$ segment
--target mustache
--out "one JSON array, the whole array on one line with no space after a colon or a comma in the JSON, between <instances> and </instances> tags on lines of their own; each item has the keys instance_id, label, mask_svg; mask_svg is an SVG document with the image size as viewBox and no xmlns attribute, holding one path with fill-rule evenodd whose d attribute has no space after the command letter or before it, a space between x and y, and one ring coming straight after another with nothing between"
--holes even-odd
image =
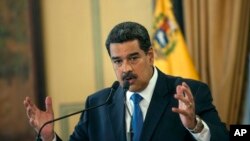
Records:
<instances>
[{"instance_id":1,"label":"mustache","mask_svg":"<svg viewBox=\"0 0 250 141\"><path fill-rule=\"evenodd\" d=\"M125 80L137 78L137 75L132 73L130 70L129 72L124 73L123 72L122 77L123 82Z\"/></svg>"}]
</instances>

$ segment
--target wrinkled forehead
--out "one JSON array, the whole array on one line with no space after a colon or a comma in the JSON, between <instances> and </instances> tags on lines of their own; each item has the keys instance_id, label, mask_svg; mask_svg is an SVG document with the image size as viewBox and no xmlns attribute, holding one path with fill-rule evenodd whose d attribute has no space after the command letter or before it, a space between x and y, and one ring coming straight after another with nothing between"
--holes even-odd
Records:
<instances>
[{"instance_id":1,"label":"wrinkled forehead","mask_svg":"<svg viewBox=\"0 0 250 141\"><path fill-rule=\"evenodd\" d=\"M137 54L143 53L143 49L142 51L137 40L133 40L135 41L129 41L121 43L114 43L110 44L110 53L111 57L119 56L123 55L121 56L126 56L130 54L132 54L139 53Z\"/></svg>"}]
</instances>

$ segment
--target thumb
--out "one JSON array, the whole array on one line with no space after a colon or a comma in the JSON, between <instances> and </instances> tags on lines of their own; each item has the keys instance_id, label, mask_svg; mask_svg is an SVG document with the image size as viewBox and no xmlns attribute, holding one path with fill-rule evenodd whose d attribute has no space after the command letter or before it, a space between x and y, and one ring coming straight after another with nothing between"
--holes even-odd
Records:
<instances>
[{"instance_id":1,"label":"thumb","mask_svg":"<svg viewBox=\"0 0 250 141\"><path fill-rule=\"evenodd\" d=\"M52 101L51 97L47 96L45 102L46 108L46 112L51 113L53 114Z\"/></svg>"}]
</instances>

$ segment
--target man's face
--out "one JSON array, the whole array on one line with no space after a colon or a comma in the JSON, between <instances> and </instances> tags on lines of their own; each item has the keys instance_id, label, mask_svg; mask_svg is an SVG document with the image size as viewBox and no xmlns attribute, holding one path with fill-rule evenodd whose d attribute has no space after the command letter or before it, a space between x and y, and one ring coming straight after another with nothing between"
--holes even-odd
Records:
<instances>
[{"instance_id":1,"label":"man's face","mask_svg":"<svg viewBox=\"0 0 250 141\"><path fill-rule=\"evenodd\" d=\"M142 50L141 50L139 46L139 42L136 40L132 40L134 41L129 41L121 43L111 43L110 46L110 53L111 59L116 76L119 82L123 85L125 80L126 80L130 83L130 87L129 90L135 92L139 92L145 89L147 86L153 74L153 62L154 56L152 48L151 47L147 54Z\"/></svg>"}]
</instances>

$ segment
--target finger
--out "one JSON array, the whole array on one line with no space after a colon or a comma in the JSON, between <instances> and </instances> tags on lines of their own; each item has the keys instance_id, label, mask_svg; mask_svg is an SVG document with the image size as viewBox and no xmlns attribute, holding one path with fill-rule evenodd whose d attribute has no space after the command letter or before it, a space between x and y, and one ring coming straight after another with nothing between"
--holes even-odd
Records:
<instances>
[{"instance_id":1,"label":"finger","mask_svg":"<svg viewBox=\"0 0 250 141\"><path fill-rule=\"evenodd\" d=\"M23 102L23 103L26 108L29 104L30 106L29 102L30 100L29 99L31 98L27 97L26 97Z\"/></svg>"},{"instance_id":2,"label":"finger","mask_svg":"<svg viewBox=\"0 0 250 141\"><path fill-rule=\"evenodd\" d=\"M36 105L33 104L29 97L26 97L24 101L24 105L26 109L26 113L29 118L33 116L35 113L37 109Z\"/></svg>"},{"instance_id":3,"label":"finger","mask_svg":"<svg viewBox=\"0 0 250 141\"><path fill-rule=\"evenodd\" d=\"M27 108L29 106L34 108L38 108L34 105L36 104L33 104L33 103L30 98L31 97L26 97L23 103L25 104L23 105Z\"/></svg>"},{"instance_id":4,"label":"finger","mask_svg":"<svg viewBox=\"0 0 250 141\"><path fill-rule=\"evenodd\" d=\"M191 103L187 98L182 95L175 94L174 97L175 99L179 100L179 104L180 102L184 103L187 107L190 105L191 105Z\"/></svg>"},{"instance_id":5,"label":"finger","mask_svg":"<svg viewBox=\"0 0 250 141\"><path fill-rule=\"evenodd\" d=\"M187 82L182 82L182 89L184 92L186 96L187 94L188 99L192 101L193 100L193 96L189 86L185 83Z\"/></svg>"},{"instance_id":6,"label":"finger","mask_svg":"<svg viewBox=\"0 0 250 141\"><path fill-rule=\"evenodd\" d=\"M185 110L180 109L175 107L172 107L172 110L173 112L181 114L185 116L188 116L188 112Z\"/></svg>"},{"instance_id":7,"label":"finger","mask_svg":"<svg viewBox=\"0 0 250 141\"><path fill-rule=\"evenodd\" d=\"M183 92L181 84L180 86L179 84L176 88L176 94L179 95L183 95Z\"/></svg>"},{"instance_id":8,"label":"finger","mask_svg":"<svg viewBox=\"0 0 250 141\"><path fill-rule=\"evenodd\" d=\"M37 133L40 127L38 125L37 121L31 118L29 121L30 125L34 128L35 128L36 132L37 130Z\"/></svg>"},{"instance_id":9,"label":"finger","mask_svg":"<svg viewBox=\"0 0 250 141\"><path fill-rule=\"evenodd\" d=\"M47 96L49 97L46 97L45 103L46 107L46 112L51 113L53 113L52 102L52 101L51 97Z\"/></svg>"},{"instance_id":10,"label":"finger","mask_svg":"<svg viewBox=\"0 0 250 141\"><path fill-rule=\"evenodd\" d=\"M186 108L187 107L189 108L192 106L190 106L192 102L188 97L187 95L186 97L183 88L184 90L184 86L180 85L178 85L176 89L176 93L177 92L174 96L179 102L179 103L181 107L184 103Z\"/></svg>"},{"instance_id":11,"label":"finger","mask_svg":"<svg viewBox=\"0 0 250 141\"><path fill-rule=\"evenodd\" d=\"M30 117L29 122L32 127L36 127L37 126L35 121L32 117L31 119Z\"/></svg>"},{"instance_id":12,"label":"finger","mask_svg":"<svg viewBox=\"0 0 250 141\"><path fill-rule=\"evenodd\" d=\"M187 85L187 83L186 82L182 82L182 85L189 89L191 88Z\"/></svg>"},{"instance_id":13,"label":"finger","mask_svg":"<svg viewBox=\"0 0 250 141\"><path fill-rule=\"evenodd\" d=\"M34 113L35 113L31 107L29 105L26 110L26 115L27 113L28 118L33 118L34 117Z\"/></svg>"},{"instance_id":14,"label":"finger","mask_svg":"<svg viewBox=\"0 0 250 141\"><path fill-rule=\"evenodd\" d=\"M187 97L185 90L186 92L186 88L184 86L180 85L179 84L176 88L176 94L182 97L187 98L188 96Z\"/></svg>"}]
</instances>

